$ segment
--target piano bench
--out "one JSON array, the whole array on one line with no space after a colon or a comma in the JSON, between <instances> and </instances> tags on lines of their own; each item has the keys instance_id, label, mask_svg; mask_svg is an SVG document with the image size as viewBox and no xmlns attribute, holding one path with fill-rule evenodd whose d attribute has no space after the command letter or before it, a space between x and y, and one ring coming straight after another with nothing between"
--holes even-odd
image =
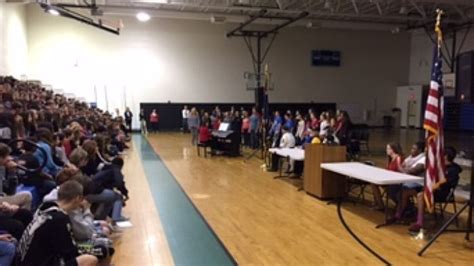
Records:
<instances>
[{"instance_id":1,"label":"piano bench","mask_svg":"<svg viewBox=\"0 0 474 266\"><path fill-rule=\"evenodd\" d=\"M208 147L210 147L210 144L208 143L200 143L200 141L197 145L197 152L198 156L202 156L200 154L200 149L203 148L204 150L204 157L207 157L208 151Z\"/></svg>"}]
</instances>

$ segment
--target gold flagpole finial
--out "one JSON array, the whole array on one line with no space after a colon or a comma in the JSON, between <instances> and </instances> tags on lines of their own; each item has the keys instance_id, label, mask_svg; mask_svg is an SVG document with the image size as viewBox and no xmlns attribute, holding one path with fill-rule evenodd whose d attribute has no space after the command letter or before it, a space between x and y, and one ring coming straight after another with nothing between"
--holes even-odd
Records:
<instances>
[{"instance_id":1,"label":"gold flagpole finial","mask_svg":"<svg viewBox=\"0 0 474 266\"><path fill-rule=\"evenodd\" d=\"M436 34L437 32L438 47L440 47L442 42L442 37L441 24L441 20L442 16L444 13L444 11L440 9L438 9L436 10L437 14L435 29Z\"/></svg>"}]
</instances>

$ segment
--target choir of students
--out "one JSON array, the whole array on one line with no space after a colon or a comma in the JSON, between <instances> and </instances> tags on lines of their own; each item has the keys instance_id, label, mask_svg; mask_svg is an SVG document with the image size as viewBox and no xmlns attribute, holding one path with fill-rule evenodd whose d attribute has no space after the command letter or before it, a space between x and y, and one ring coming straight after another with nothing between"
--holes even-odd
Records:
<instances>
[{"instance_id":1,"label":"choir of students","mask_svg":"<svg viewBox=\"0 0 474 266\"><path fill-rule=\"evenodd\" d=\"M348 141L351 122L349 116L346 111L328 112L324 112L319 115L310 108L307 115L303 115L298 111L294 114L288 110L282 117L279 111L275 111L272 116L265 124L261 114L254 108L250 111L243 108L236 110L233 106L227 111L221 111L220 107L216 106L210 114L202 110L198 112L197 107L192 107L190 111L186 105L182 110L183 126L183 132L189 130L192 134L192 144L196 145L204 140L209 139L208 134L213 130L218 130L222 122L229 123L231 128L234 132L238 132L239 138L242 145L253 149L260 147L261 141L262 126L267 126L267 138L271 140L271 147L278 147L281 140L283 128L286 127L288 132L295 138L295 145L301 145L305 143L336 143L345 145Z\"/></svg>"},{"instance_id":2,"label":"choir of students","mask_svg":"<svg viewBox=\"0 0 474 266\"><path fill-rule=\"evenodd\" d=\"M127 109L124 120L118 113L113 116L96 108L91 108L86 104L54 93L32 83L22 82L10 77L0 77L0 177L8 187L3 185L0 198L0 265L10 265L15 262L19 265L108 265L114 252L113 245L108 236L117 230L116 223L127 220L121 213L128 196L122 172L123 160L120 156L127 147L128 135L132 113ZM44 163L42 170L22 172L18 170L20 165L29 169L36 169ZM18 180L27 190L16 192L17 184L9 180ZM26 140L13 145L8 143L14 139Z\"/></svg>"},{"instance_id":3,"label":"choir of students","mask_svg":"<svg viewBox=\"0 0 474 266\"><path fill-rule=\"evenodd\" d=\"M295 117L289 109L284 115L284 118L281 117L280 112L276 111L274 114L270 128L268 138L271 138L272 147L280 147L283 128L287 128L286 133L291 133L295 138L295 145L302 145L306 143L332 143L346 145L349 137L349 130L351 126L351 122L348 114L344 111L337 111L335 115L330 112L324 112L320 114L320 120L317 119L318 116L312 109L308 110L308 115L303 115L297 110Z\"/></svg>"}]
</instances>

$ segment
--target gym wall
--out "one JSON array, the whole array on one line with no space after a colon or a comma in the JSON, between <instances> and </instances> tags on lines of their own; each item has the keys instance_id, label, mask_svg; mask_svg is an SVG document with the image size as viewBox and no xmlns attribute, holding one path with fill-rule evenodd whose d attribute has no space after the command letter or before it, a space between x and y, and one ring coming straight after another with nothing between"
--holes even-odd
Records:
<instances>
[{"instance_id":1,"label":"gym wall","mask_svg":"<svg viewBox=\"0 0 474 266\"><path fill-rule=\"evenodd\" d=\"M5 75L13 75L20 79L22 75L27 75L27 59L28 55L26 21L26 11L24 5L16 4L10 4L0 3L0 74Z\"/></svg>"},{"instance_id":2,"label":"gym wall","mask_svg":"<svg viewBox=\"0 0 474 266\"><path fill-rule=\"evenodd\" d=\"M99 107L113 110L118 107L122 112L126 104L137 114L141 102L248 102L253 102L253 92L246 91L242 72L252 71L251 59L244 41L237 38L226 39L224 34L236 24L213 24L203 21L179 20L154 18L147 23L138 23L134 17L124 18L125 27L119 37L77 22L46 14L35 5L29 5L27 9L29 56L28 78L41 80L58 88L84 98L88 101L97 101ZM275 90L270 93L270 102L288 103L295 102L333 102L343 106L350 106L360 119L369 124L381 124L383 115L388 113L395 104L395 87L407 84L410 46L410 35L393 33L380 31L331 30L290 27L281 31L269 53L267 60L274 78ZM312 49L328 49L341 51L343 64L339 67L312 67L310 55Z\"/></svg>"}]
</instances>

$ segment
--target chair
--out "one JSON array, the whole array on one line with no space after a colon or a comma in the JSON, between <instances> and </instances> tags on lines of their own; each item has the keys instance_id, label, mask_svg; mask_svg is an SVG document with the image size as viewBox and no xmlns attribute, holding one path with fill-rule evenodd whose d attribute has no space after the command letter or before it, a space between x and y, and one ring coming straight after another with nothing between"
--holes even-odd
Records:
<instances>
[{"instance_id":1,"label":"chair","mask_svg":"<svg viewBox=\"0 0 474 266\"><path fill-rule=\"evenodd\" d=\"M356 197L357 200L362 202L365 201L365 190L368 184L370 183L356 179L350 177L347 179L348 193L355 192L353 191L357 188L359 188L359 191ZM370 161L365 161L364 164L372 166L376 165L373 163L375 162Z\"/></svg>"},{"instance_id":2,"label":"chair","mask_svg":"<svg viewBox=\"0 0 474 266\"><path fill-rule=\"evenodd\" d=\"M209 143L203 143L199 142L197 145L197 152L198 156L201 156L200 152L201 148L204 149L204 157L207 158L208 151L208 147L210 147Z\"/></svg>"},{"instance_id":3,"label":"chair","mask_svg":"<svg viewBox=\"0 0 474 266\"><path fill-rule=\"evenodd\" d=\"M436 219L437 214L436 216L437 211L439 211L442 218L444 218L444 214L448 204L452 204L454 212L455 214L457 211L457 210L455 198L455 194L454 194L456 186L455 186L451 188L448 195L444 201L436 201L434 204L434 214ZM455 221L457 227L459 226L459 222L457 217L456 216Z\"/></svg>"},{"instance_id":4,"label":"chair","mask_svg":"<svg viewBox=\"0 0 474 266\"><path fill-rule=\"evenodd\" d=\"M365 151L366 150L368 155L370 155L370 151L369 144L370 134L368 125L360 125L362 126L358 129L360 130L359 135L359 143L361 147L365 147Z\"/></svg>"}]
</instances>

